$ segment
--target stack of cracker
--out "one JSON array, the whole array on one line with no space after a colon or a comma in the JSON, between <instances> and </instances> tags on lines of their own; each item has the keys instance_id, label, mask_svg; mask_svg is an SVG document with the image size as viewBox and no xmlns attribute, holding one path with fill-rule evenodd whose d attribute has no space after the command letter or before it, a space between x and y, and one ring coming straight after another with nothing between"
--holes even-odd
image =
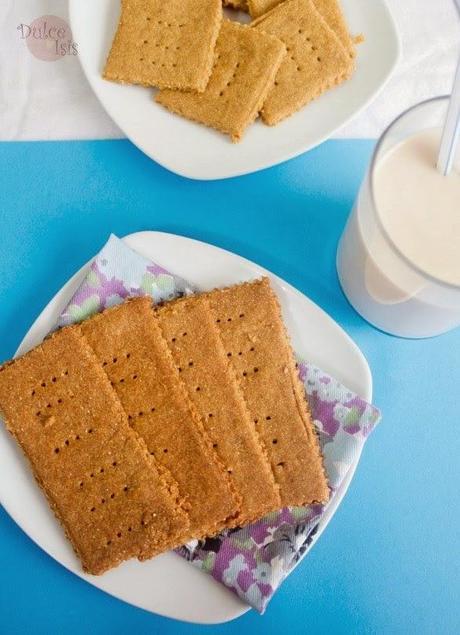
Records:
<instances>
[{"instance_id":1,"label":"stack of cracker","mask_svg":"<svg viewBox=\"0 0 460 635\"><path fill-rule=\"evenodd\" d=\"M221 0L122 0L121 17L104 72L104 78L124 83L133 83L160 88L155 100L173 112L228 134L234 142L239 141L247 127L260 115L266 124L273 125L291 115L322 93L349 78L354 70L355 48L337 0L224 0L224 5L250 13L253 20L248 26L223 18Z\"/></svg>"},{"instance_id":2,"label":"stack of cracker","mask_svg":"<svg viewBox=\"0 0 460 635\"><path fill-rule=\"evenodd\" d=\"M153 306L149 297L132 299L74 326L57 331L31 352L0 367L0 408L6 424L28 458L36 478L87 572L99 574L129 558L145 559L192 539L215 535L223 529L242 526L280 508L326 501L329 495L319 446L276 299L266 278L261 280Z\"/></svg>"}]
</instances>

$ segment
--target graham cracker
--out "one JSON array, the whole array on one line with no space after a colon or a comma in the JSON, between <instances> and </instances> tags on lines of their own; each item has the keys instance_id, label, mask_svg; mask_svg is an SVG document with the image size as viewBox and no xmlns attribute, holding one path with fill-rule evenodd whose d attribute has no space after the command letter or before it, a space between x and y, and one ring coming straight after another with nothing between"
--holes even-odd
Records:
<instances>
[{"instance_id":1,"label":"graham cracker","mask_svg":"<svg viewBox=\"0 0 460 635\"><path fill-rule=\"evenodd\" d=\"M353 58L355 55L355 43L349 32L344 15L340 6L339 0L313 0L315 7L330 27L338 37L344 47ZM257 18L266 14L275 7L280 4L280 0L248 0L249 10L252 17ZM253 26L257 24L257 20L254 19Z\"/></svg>"},{"instance_id":2,"label":"graham cracker","mask_svg":"<svg viewBox=\"0 0 460 635\"><path fill-rule=\"evenodd\" d=\"M262 107L266 97L273 85L276 73L285 55L285 46L276 38L256 31L244 25L224 20L216 46L216 62L207 87L203 93L197 94L166 90L159 92L155 100L170 110L187 118L207 125L230 135L233 142L239 141L247 127L254 121Z\"/></svg>"},{"instance_id":3,"label":"graham cracker","mask_svg":"<svg viewBox=\"0 0 460 635\"><path fill-rule=\"evenodd\" d=\"M176 501L178 493L157 469L143 442L130 428L125 414L97 360L77 327L69 327L57 332L39 346L19 359L0 368L0 408L7 428L15 437L31 464L34 475L82 562L85 571L97 575L131 557L144 559L180 543L180 538L188 524L187 516Z\"/></svg>"},{"instance_id":4,"label":"graham cracker","mask_svg":"<svg viewBox=\"0 0 460 635\"><path fill-rule=\"evenodd\" d=\"M214 49L222 21L222 0L122 0L121 16L118 27L104 71L103 76L107 79L123 83L129 83L168 88L203 91L207 85L214 61Z\"/></svg>"},{"instance_id":5,"label":"graham cracker","mask_svg":"<svg viewBox=\"0 0 460 635\"><path fill-rule=\"evenodd\" d=\"M234 370L223 346L218 329L206 298L199 296L190 296L164 305L153 310L170 349L181 378L196 409L204 423L205 429L212 442L216 452L225 466L242 500L241 509L233 524L241 526L281 507L279 488L274 479L268 458L260 442L241 392Z\"/></svg>"},{"instance_id":6,"label":"graham cracker","mask_svg":"<svg viewBox=\"0 0 460 635\"><path fill-rule=\"evenodd\" d=\"M243 284L206 294L223 342L236 373L256 430L266 448L275 478L279 485L282 506L298 506L328 500L329 493L319 445L293 355L281 317L279 305L266 277L257 281Z\"/></svg>"},{"instance_id":7,"label":"graham cracker","mask_svg":"<svg viewBox=\"0 0 460 635\"><path fill-rule=\"evenodd\" d=\"M344 15L340 6L339 0L314 0L315 6L328 25L334 32L346 50L352 59L356 54L354 41L350 34Z\"/></svg>"},{"instance_id":8,"label":"graham cracker","mask_svg":"<svg viewBox=\"0 0 460 635\"><path fill-rule=\"evenodd\" d=\"M287 55L281 65L275 80L275 84L264 103L262 117L265 123L273 125L292 114L328 89L339 84L351 75L354 64L353 60L336 35L317 10L312 0L286 0L254 23L253 29L274 35L286 43Z\"/></svg>"},{"instance_id":9,"label":"graham cracker","mask_svg":"<svg viewBox=\"0 0 460 635\"><path fill-rule=\"evenodd\" d=\"M179 378L179 374L151 307L151 298L143 297L131 300L95 316L80 324L84 333L112 384L128 417L131 426L145 441L148 449L159 463L167 468L177 482L190 519L190 527L184 540L216 534L239 510L239 500L227 473L220 464L211 444Z\"/></svg>"},{"instance_id":10,"label":"graham cracker","mask_svg":"<svg viewBox=\"0 0 460 635\"><path fill-rule=\"evenodd\" d=\"M223 0L223 6L232 8L236 10L247 12L248 12L248 1L246 0Z\"/></svg>"}]
</instances>

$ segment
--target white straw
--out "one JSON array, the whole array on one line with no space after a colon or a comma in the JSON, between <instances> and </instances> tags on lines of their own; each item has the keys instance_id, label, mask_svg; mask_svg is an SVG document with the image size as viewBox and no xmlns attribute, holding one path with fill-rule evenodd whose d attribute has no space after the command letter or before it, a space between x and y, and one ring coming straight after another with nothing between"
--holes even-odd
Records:
<instances>
[{"instance_id":1,"label":"white straw","mask_svg":"<svg viewBox=\"0 0 460 635\"><path fill-rule=\"evenodd\" d=\"M460 59L459 61L455 77L447 114L440 145L437 166L438 170L446 177L451 170L455 155L460 131Z\"/></svg>"}]
</instances>

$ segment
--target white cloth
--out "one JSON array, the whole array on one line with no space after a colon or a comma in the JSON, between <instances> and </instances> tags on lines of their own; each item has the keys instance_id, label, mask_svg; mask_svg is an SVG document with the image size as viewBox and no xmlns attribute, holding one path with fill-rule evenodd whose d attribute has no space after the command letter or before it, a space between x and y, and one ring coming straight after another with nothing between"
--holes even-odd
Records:
<instances>
[{"instance_id":1,"label":"white cloth","mask_svg":"<svg viewBox=\"0 0 460 635\"><path fill-rule=\"evenodd\" d=\"M98 102L84 76L77 57L70 56L53 63L42 62L30 54L16 27L21 24L28 24L42 15L56 15L68 19L66 0L0 0L0 140L67 139L117 138L124 136ZM403 48L403 57L391 81L373 104L339 132L338 137L377 137L387 124L403 109L427 97L450 93L458 51L460 29L458 17L453 0L387 0L400 31Z\"/></svg>"}]
</instances>

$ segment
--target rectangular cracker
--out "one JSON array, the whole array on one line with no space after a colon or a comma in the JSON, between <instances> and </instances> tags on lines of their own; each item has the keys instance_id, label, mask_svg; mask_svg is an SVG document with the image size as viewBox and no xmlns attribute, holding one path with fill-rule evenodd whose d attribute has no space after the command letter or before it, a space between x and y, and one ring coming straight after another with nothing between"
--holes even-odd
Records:
<instances>
[{"instance_id":1,"label":"rectangular cracker","mask_svg":"<svg viewBox=\"0 0 460 635\"><path fill-rule=\"evenodd\" d=\"M266 96L273 85L275 76L285 54L285 47L277 38L257 32L244 25L224 20L216 46L217 55L216 62L207 87L203 93L197 94L166 90L157 94L156 101L170 110L187 118L207 125L230 135L233 142L239 141L245 130L256 118L264 103Z\"/></svg>"},{"instance_id":2,"label":"rectangular cracker","mask_svg":"<svg viewBox=\"0 0 460 635\"><path fill-rule=\"evenodd\" d=\"M220 339L219 332L206 298L199 296L190 296L154 309L158 322L170 349L181 378L196 409L204 423L205 429L212 442L216 452L229 473L235 487L242 499L241 510L234 522L234 526L241 526L281 507L279 489L274 479L268 458L261 445L229 359ZM198 385L201 391L195 390Z\"/></svg>"},{"instance_id":3,"label":"rectangular cracker","mask_svg":"<svg viewBox=\"0 0 460 635\"><path fill-rule=\"evenodd\" d=\"M341 8L338 0L313 0L315 7L330 27L338 37L344 47L353 58L355 55L355 48L353 40L350 34ZM257 18L266 14L280 3L280 0L248 0L250 14L253 18ZM257 24L257 20L254 19L253 26Z\"/></svg>"},{"instance_id":4,"label":"rectangular cracker","mask_svg":"<svg viewBox=\"0 0 460 635\"><path fill-rule=\"evenodd\" d=\"M206 88L214 61L214 49L222 21L222 0L122 0L121 16L118 27L103 74L104 78L123 83L129 83L168 88L202 91Z\"/></svg>"},{"instance_id":5,"label":"rectangular cracker","mask_svg":"<svg viewBox=\"0 0 460 635\"><path fill-rule=\"evenodd\" d=\"M283 324L277 300L270 287L268 279L264 279L209 293L207 297L224 345L234 368L257 431L267 450L275 477L279 484L282 506L298 506L328 500L329 493L318 440L307 405L304 389L300 381L292 351Z\"/></svg>"},{"instance_id":6,"label":"rectangular cracker","mask_svg":"<svg viewBox=\"0 0 460 635\"><path fill-rule=\"evenodd\" d=\"M328 89L339 84L350 76L355 63L336 35L317 10L312 0L287 0L255 22L254 29L275 35L285 43L288 53L281 65L275 80L275 85L267 97L261 114L265 123L273 125L294 113Z\"/></svg>"},{"instance_id":7,"label":"rectangular cracker","mask_svg":"<svg viewBox=\"0 0 460 635\"><path fill-rule=\"evenodd\" d=\"M144 444L130 428L125 414L96 358L77 327L70 327L57 332L26 355L0 368L0 408L8 429L15 437L31 464L34 475L82 562L85 571L97 575L131 557L146 558L178 544L188 522L187 516L176 503L177 491L171 491L170 484L157 469Z\"/></svg>"},{"instance_id":8,"label":"rectangular cracker","mask_svg":"<svg viewBox=\"0 0 460 635\"><path fill-rule=\"evenodd\" d=\"M219 462L210 442L179 378L179 373L151 308L151 298L144 297L131 300L97 315L82 323L81 327L84 333L112 384L127 414L131 427L144 439L149 450L160 464L170 471L177 483L190 519L190 529L184 540L216 534L239 510L239 501L228 475Z\"/></svg>"}]
</instances>

